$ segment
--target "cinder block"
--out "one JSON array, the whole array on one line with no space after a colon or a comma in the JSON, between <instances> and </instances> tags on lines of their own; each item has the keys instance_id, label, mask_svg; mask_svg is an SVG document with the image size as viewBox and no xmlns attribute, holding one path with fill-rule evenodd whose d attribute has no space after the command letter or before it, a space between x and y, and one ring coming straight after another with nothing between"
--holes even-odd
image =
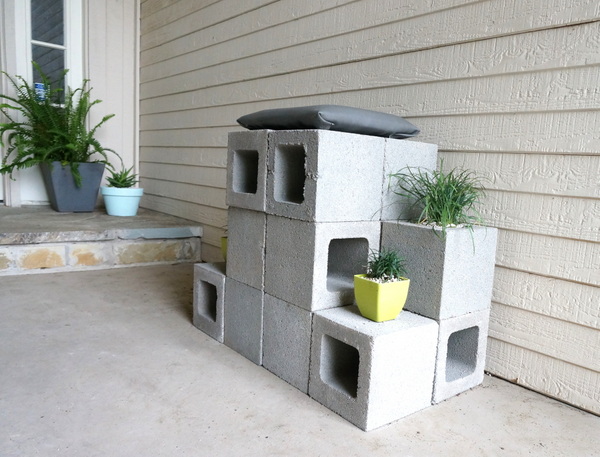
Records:
<instances>
[{"instance_id":1,"label":"cinder block","mask_svg":"<svg viewBox=\"0 0 600 457\"><path fill-rule=\"evenodd\" d=\"M230 132L228 136L227 181L226 199L227 205L264 212L265 208L265 201L267 166L267 130Z\"/></svg>"},{"instance_id":2,"label":"cinder block","mask_svg":"<svg viewBox=\"0 0 600 457\"><path fill-rule=\"evenodd\" d=\"M490 308L495 262L497 228L475 226L472 231L467 228L448 228L445 238L442 238L440 230L436 229L437 235L430 226L401 222L382 222L381 248L396 249L406 259L407 275L411 280L409 295L404 309L436 320L447 319L485 309Z\"/></svg>"},{"instance_id":3,"label":"cinder block","mask_svg":"<svg viewBox=\"0 0 600 457\"><path fill-rule=\"evenodd\" d=\"M265 292L271 295L307 310L312 311L346 305L353 303L353 274L364 273L370 249L379 249L380 221L361 222L314 223L267 215L266 259L265 264Z\"/></svg>"},{"instance_id":4,"label":"cinder block","mask_svg":"<svg viewBox=\"0 0 600 457\"><path fill-rule=\"evenodd\" d=\"M439 338L433 396L432 402L437 403L474 387L482 383L484 376L484 369L485 363L490 309L439 321Z\"/></svg>"},{"instance_id":5,"label":"cinder block","mask_svg":"<svg viewBox=\"0 0 600 457\"><path fill-rule=\"evenodd\" d=\"M262 365L263 319L264 295L261 291L227 277L225 284L224 321L224 344L258 365Z\"/></svg>"},{"instance_id":6,"label":"cinder block","mask_svg":"<svg viewBox=\"0 0 600 457\"><path fill-rule=\"evenodd\" d=\"M311 338L312 313L303 309L269 295L265 295L264 308L263 351L263 366L270 371L303 392L308 393L310 351Z\"/></svg>"},{"instance_id":7,"label":"cinder block","mask_svg":"<svg viewBox=\"0 0 600 457\"><path fill-rule=\"evenodd\" d=\"M225 263L202 263L194 265L194 284L193 307L193 325L214 339L222 343L224 339L224 318L225 274Z\"/></svg>"},{"instance_id":8,"label":"cinder block","mask_svg":"<svg viewBox=\"0 0 600 457\"><path fill-rule=\"evenodd\" d=\"M382 324L367 320L360 315L357 306L348 306L316 312L313 319L309 395L314 399L365 431L375 429L427 407L431 404L438 330L438 324L433 320L405 311L401 312L397 319Z\"/></svg>"},{"instance_id":9,"label":"cinder block","mask_svg":"<svg viewBox=\"0 0 600 457\"><path fill-rule=\"evenodd\" d=\"M347 221L369 221L379 217L383 176L383 158L385 146L385 138L324 130L289 130L269 132L269 141L266 208L267 213L300 220L318 222Z\"/></svg>"},{"instance_id":10,"label":"cinder block","mask_svg":"<svg viewBox=\"0 0 600 457\"><path fill-rule=\"evenodd\" d=\"M408 167L425 170L435 170L437 167L437 153L438 149L437 145L413 141L395 139L387 138L386 142L383 173L384 179L382 193L382 206L380 216L381 220L395 221L398 220L411 220L419 216L418 212L410 208L410 204L407 200L400 197L393 192L391 186L395 182L390 180L390 174L398 172L404 168Z\"/></svg>"},{"instance_id":11,"label":"cinder block","mask_svg":"<svg viewBox=\"0 0 600 457\"><path fill-rule=\"evenodd\" d=\"M228 211L228 217L227 276L262 291L264 284L265 241L266 233L266 213L230 207Z\"/></svg>"}]
</instances>

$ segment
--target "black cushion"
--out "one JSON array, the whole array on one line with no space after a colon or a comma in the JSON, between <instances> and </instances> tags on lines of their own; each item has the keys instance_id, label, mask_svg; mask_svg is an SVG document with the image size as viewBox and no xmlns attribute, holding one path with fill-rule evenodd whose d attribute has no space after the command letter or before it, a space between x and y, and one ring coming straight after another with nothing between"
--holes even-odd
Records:
<instances>
[{"instance_id":1,"label":"black cushion","mask_svg":"<svg viewBox=\"0 0 600 457\"><path fill-rule=\"evenodd\" d=\"M401 117L390 114L374 111L350 107L334 105L316 105L300 107L263 110L240 117L237 121L241 126L252 130L261 129L284 130L313 129L321 129L401 139L416 136L421 131L415 126Z\"/></svg>"}]
</instances>

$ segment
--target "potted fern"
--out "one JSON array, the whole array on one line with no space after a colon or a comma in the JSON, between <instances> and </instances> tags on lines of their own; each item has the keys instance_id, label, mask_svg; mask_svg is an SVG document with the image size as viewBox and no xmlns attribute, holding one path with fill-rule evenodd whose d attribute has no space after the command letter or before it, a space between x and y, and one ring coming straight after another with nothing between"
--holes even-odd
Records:
<instances>
[{"instance_id":1,"label":"potted fern","mask_svg":"<svg viewBox=\"0 0 600 457\"><path fill-rule=\"evenodd\" d=\"M80 212L93 211L105 166L108 162L107 153L113 151L102 146L95 137L97 130L114 115L106 115L94 126L88 129L88 116L93 106L101 100L92 100L87 80L83 83L82 87L74 90L68 89L65 94L60 88L52 89L51 82L38 66L34 63L42 79L42 84L45 90L39 91L20 76L13 78L5 73L16 93L15 96L0 94L0 110L7 121L0 124L0 144L6 147L6 153L1 164L0 173L7 174L11 177L14 171L39 165L52 208L57 211Z\"/></svg>"},{"instance_id":2,"label":"potted fern","mask_svg":"<svg viewBox=\"0 0 600 457\"><path fill-rule=\"evenodd\" d=\"M410 280L405 277L406 271L404 259L394 250L383 249L378 252L373 250L369 256L366 274L359 274L354 276L354 291L356 303L362 316L377 322L382 322L395 319L403 308L406 301L410 284Z\"/></svg>"},{"instance_id":3,"label":"potted fern","mask_svg":"<svg viewBox=\"0 0 600 457\"><path fill-rule=\"evenodd\" d=\"M135 216L138 210L140 201L143 194L143 189L134 187L138 181L137 176L133 171L133 167L126 169L123 165L120 171L112 170L107 178L108 186L102 186L101 190L107 213L112 216Z\"/></svg>"}]
</instances>

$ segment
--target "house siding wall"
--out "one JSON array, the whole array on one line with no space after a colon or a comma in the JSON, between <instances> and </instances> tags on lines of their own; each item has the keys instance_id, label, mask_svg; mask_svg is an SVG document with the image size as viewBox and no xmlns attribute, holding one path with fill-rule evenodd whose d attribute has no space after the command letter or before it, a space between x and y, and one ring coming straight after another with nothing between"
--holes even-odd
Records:
<instances>
[{"instance_id":1,"label":"house siding wall","mask_svg":"<svg viewBox=\"0 0 600 457\"><path fill-rule=\"evenodd\" d=\"M327 103L344 104L402 115L423 129L417 140L438 144L445 168L460 166L474 169L488 180L484 216L488 224L500 228L487 365L490 372L600 415L600 86L600 6L596 0L476 0L326 0L303 2L288 0L226 0L184 1L146 0L141 2L141 173L149 207L198 221L205 226L205 260L218 259L219 238L226 223L225 172L227 132L238 129L235 118L260 109Z\"/></svg>"},{"instance_id":2,"label":"house siding wall","mask_svg":"<svg viewBox=\"0 0 600 457\"><path fill-rule=\"evenodd\" d=\"M84 8L87 34L84 42L86 67L85 72L93 88L92 97L103 101L90 114L92 125L100 121L103 116L112 113L116 116L110 120L98 131L97 136L102 145L117 151L127 168L138 165L138 82L139 25L138 4L136 0L107 0L102 2L87 0ZM121 166L118 158L109 153L109 160L117 167Z\"/></svg>"}]
</instances>

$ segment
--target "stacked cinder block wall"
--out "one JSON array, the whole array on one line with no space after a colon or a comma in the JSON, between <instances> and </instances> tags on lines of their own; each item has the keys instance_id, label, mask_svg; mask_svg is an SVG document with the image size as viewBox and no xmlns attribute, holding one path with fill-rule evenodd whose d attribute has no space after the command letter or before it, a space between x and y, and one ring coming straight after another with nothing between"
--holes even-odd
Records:
<instances>
[{"instance_id":1,"label":"stacked cinder block wall","mask_svg":"<svg viewBox=\"0 0 600 457\"><path fill-rule=\"evenodd\" d=\"M435 0L334 0L312 1L278 0L173 2L141 0L140 99L140 135L142 180L150 207L203 223L203 260L220 262L219 238L226 223L225 187L227 136L239 116L263 109L334 103L402 115L421 128L420 141L438 144L444 167L463 166L489 178L483 211L488 225L499 227L497 260L486 370L494 374L600 415L600 360L598 356L600 276L600 191L599 182L600 101L598 86L600 16L597 0Z\"/></svg>"},{"instance_id":2,"label":"stacked cinder block wall","mask_svg":"<svg viewBox=\"0 0 600 457\"><path fill-rule=\"evenodd\" d=\"M194 325L258 365L262 366L364 430L372 430L482 383L496 239L494 228L481 237L479 229L466 246L463 231L448 237L440 251L439 239L427 227L427 242L442 254L423 255L422 235L418 227L416 236L411 232L413 225L398 223L397 218L409 216L409 207L396 199L389 187L388 174L407 166L434 169L437 162L437 147L431 144L320 130L230 132L228 144L228 176L227 197L229 208L227 264L199 264L195 266ZM390 246L406 254L418 277L415 298L393 322L375 323L362 317L353 303L353 274L364 272L369 252ZM469 283L454 284L455 275L448 270L462 270L466 277L476 275ZM432 268L417 268L428 256L432 258ZM452 295L473 287L460 301ZM450 264L443 259L458 255L457 263ZM471 240L481 246L473 253Z\"/></svg>"}]
</instances>

